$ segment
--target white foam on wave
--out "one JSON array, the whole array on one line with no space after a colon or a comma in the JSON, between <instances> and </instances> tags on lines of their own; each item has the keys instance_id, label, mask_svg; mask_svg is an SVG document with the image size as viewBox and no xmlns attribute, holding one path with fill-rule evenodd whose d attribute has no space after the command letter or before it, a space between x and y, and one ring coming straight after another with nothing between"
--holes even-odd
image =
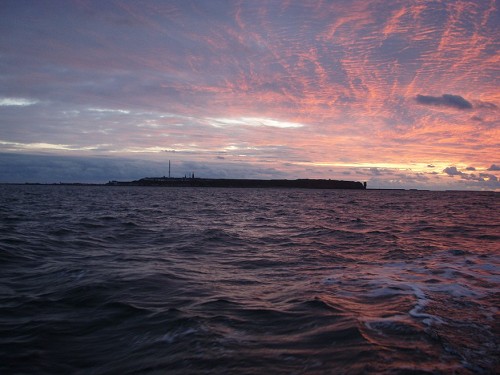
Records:
<instances>
[{"instance_id":1,"label":"white foam on wave","mask_svg":"<svg viewBox=\"0 0 500 375\"><path fill-rule=\"evenodd\" d=\"M171 344L178 340L190 335L195 334L199 331L193 328L185 328L183 329L176 329L167 333L161 337L160 341L165 342L168 344Z\"/></svg>"},{"instance_id":2,"label":"white foam on wave","mask_svg":"<svg viewBox=\"0 0 500 375\"><path fill-rule=\"evenodd\" d=\"M354 298L366 306L360 306L358 313L361 320L368 324L367 328L373 327L374 319L380 321L394 320L398 322L405 313L402 311L392 316L373 317L373 311L368 306L382 299L408 295L413 296L415 301L413 306L406 314L427 326L444 324L448 321L449 317L432 314L428 311L429 305L441 305L454 301L473 303L481 308L484 316L490 317L495 315L494 307L482 304L481 299L490 295L494 289L498 290L500 275L499 269L500 257L495 255L485 257L463 252L454 252L444 251L414 260L376 264L363 264L355 265L323 279L323 285L335 288L334 293L341 298ZM436 311L443 311L442 307Z\"/></svg>"},{"instance_id":3,"label":"white foam on wave","mask_svg":"<svg viewBox=\"0 0 500 375\"><path fill-rule=\"evenodd\" d=\"M442 324L445 322L441 318L435 315L430 314L422 312L428 304L429 300L424 292L419 285L413 284L412 289L414 290L414 294L416 298L416 303L413 309L409 310L409 315L415 318L421 319L425 325L430 326L436 324Z\"/></svg>"}]
</instances>

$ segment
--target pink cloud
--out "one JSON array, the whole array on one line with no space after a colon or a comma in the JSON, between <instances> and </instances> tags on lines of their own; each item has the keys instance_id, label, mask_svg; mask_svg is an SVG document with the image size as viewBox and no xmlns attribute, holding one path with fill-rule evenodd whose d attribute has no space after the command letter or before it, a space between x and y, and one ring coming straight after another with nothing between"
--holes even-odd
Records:
<instances>
[{"instance_id":1,"label":"pink cloud","mask_svg":"<svg viewBox=\"0 0 500 375\"><path fill-rule=\"evenodd\" d=\"M435 164L439 167L498 164L498 108L500 101L496 74L499 58L496 49L495 2L384 2L355 0L347 2L190 2L101 4L97 2L66 3L59 10L65 17L54 17L53 9L37 6L31 11L15 4L9 5L0 23L10 36L1 44L4 69L0 97L31 99L37 106L1 106L2 123L10 125L1 135L11 151L15 144L74 145L82 150L93 145L101 152L123 153L144 150L151 154L160 150L177 150L200 160L224 155L225 159L248 163L273 162L280 166L301 160L322 173L323 165L341 163L384 165L422 165ZM225 119L230 122L251 118L266 119L263 126L214 126L210 119ZM105 108L108 112L91 112L89 108ZM279 124L303 124L299 128ZM33 19L32 12L41 13Z\"/></svg>"}]
</instances>

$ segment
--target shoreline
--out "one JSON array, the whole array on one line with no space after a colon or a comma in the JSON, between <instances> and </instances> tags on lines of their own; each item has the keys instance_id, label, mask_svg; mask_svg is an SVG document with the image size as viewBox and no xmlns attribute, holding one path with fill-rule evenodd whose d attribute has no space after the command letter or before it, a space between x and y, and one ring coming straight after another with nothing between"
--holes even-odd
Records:
<instances>
[{"instance_id":1,"label":"shoreline","mask_svg":"<svg viewBox=\"0 0 500 375\"><path fill-rule=\"evenodd\" d=\"M353 181L316 179L276 180L240 179L178 178L173 178L162 177L158 178L144 178L139 180L129 181L110 181L106 183L59 182L0 182L0 186L69 186L92 187L125 187L129 186L142 187L177 187L175 188L190 187L241 188L285 188L340 190L395 191L408 191L422 192L426 191L457 192L483 192L500 193L493 190L455 190L451 189L441 190L406 188L365 188L361 182Z\"/></svg>"}]
</instances>

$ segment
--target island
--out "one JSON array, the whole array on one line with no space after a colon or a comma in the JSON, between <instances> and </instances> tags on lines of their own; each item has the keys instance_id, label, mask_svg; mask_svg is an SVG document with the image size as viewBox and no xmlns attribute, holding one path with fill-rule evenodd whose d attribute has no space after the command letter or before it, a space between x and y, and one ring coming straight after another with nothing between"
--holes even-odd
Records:
<instances>
[{"instance_id":1,"label":"island","mask_svg":"<svg viewBox=\"0 0 500 375\"><path fill-rule=\"evenodd\" d=\"M283 179L230 179L208 178L198 178L193 176L181 178L165 177L148 177L132 181L110 181L105 185L114 186L152 186L175 187L207 187L230 188L293 188L316 189L366 189L366 182L337 180L323 179L297 179L293 180Z\"/></svg>"}]
</instances>

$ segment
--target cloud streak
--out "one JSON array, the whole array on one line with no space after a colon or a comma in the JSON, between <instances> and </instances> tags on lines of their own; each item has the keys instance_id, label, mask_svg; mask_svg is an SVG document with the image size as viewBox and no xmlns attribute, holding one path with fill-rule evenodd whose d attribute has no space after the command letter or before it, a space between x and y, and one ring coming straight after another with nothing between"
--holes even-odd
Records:
<instances>
[{"instance_id":1,"label":"cloud streak","mask_svg":"<svg viewBox=\"0 0 500 375\"><path fill-rule=\"evenodd\" d=\"M13 98L3 97L5 98L0 98L0 107L16 106L20 106L21 107L33 105L38 103L38 100L35 100L23 98Z\"/></svg>"}]
</instances>

